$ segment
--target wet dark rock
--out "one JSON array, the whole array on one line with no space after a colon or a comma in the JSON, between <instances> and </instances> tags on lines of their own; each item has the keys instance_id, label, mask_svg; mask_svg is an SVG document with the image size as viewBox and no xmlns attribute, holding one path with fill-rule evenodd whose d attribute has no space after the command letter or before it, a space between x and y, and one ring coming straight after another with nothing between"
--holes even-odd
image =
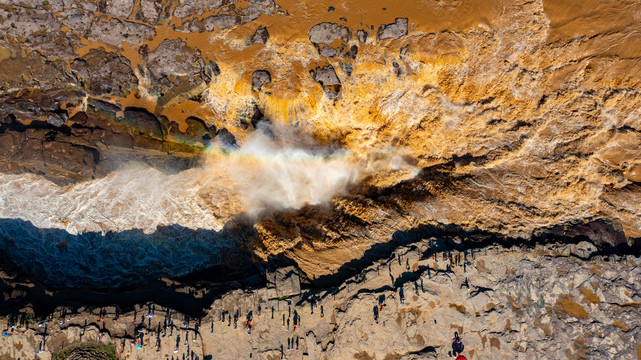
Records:
<instances>
[{"instance_id":1,"label":"wet dark rock","mask_svg":"<svg viewBox=\"0 0 641 360\"><path fill-rule=\"evenodd\" d=\"M122 109L118 106L109 102L100 100L93 98L88 98L87 100L87 104L102 112L108 112L114 115L119 111Z\"/></svg>"},{"instance_id":2,"label":"wet dark rock","mask_svg":"<svg viewBox=\"0 0 641 360\"><path fill-rule=\"evenodd\" d=\"M163 129L157 117L153 114L142 108L128 107L124 111L124 120L128 126L136 134L151 137L157 139L163 139Z\"/></svg>"},{"instance_id":3,"label":"wet dark rock","mask_svg":"<svg viewBox=\"0 0 641 360\"><path fill-rule=\"evenodd\" d=\"M163 152L163 144L162 140L143 135L134 134L132 137L133 139L133 147L147 150L151 150L155 153Z\"/></svg>"},{"instance_id":4,"label":"wet dark rock","mask_svg":"<svg viewBox=\"0 0 641 360\"><path fill-rule=\"evenodd\" d=\"M204 68L203 73L205 80L210 81L221 73L220 69L217 63L211 61L206 64Z\"/></svg>"},{"instance_id":5,"label":"wet dark rock","mask_svg":"<svg viewBox=\"0 0 641 360\"><path fill-rule=\"evenodd\" d=\"M604 246L610 246L614 247L628 243L622 226L619 222L611 220L600 220L574 226L571 231L578 236L584 236L591 240L595 245L603 247Z\"/></svg>"},{"instance_id":6,"label":"wet dark rock","mask_svg":"<svg viewBox=\"0 0 641 360\"><path fill-rule=\"evenodd\" d=\"M349 50L345 52L343 57L353 59L355 59L357 54L358 54L358 46L356 45L352 45L349 49Z\"/></svg>"},{"instance_id":7,"label":"wet dark rock","mask_svg":"<svg viewBox=\"0 0 641 360\"><path fill-rule=\"evenodd\" d=\"M266 84L271 83L271 75L269 71L265 70L258 70L253 72L252 77L252 90L256 91L260 91L263 85Z\"/></svg>"},{"instance_id":8,"label":"wet dark rock","mask_svg":"<svg viewBox=\"0 0 641 360\"><path fill-rule=\"evenodd\" d=\"M117 169L124 159L142 162L166 171L178 171L198 164L198 155L204 145L215 136L215 129L207 127L201 119L187 118L187 131L171 141L165 140L167 121L142 108L130 107L122 109L117 105L90 97L86 99L86 108L68 119L66 110L61 109L62 104L77 104L84 99L84 92L77 90L52 90L21 93L22 98L0 97L0 171L12 173L29 172L42 175L59 184L66 184L104 176ZM26 125L24 119L30 120Z\"/></svg>"},{"instance_id":9,"label":"wet dark rock","mask_svg":"<svg viewBox=\"0 0 641 360\"><path fill-rule=\"evenodd\" d=\"M396 18L394 23L390 24L384 24L380 26L378 30L377 35L378 40L393 39L399 38L408 34L408 18Z\"/></svg>"},{"instance_id":10,"label":"wet dark rock","mask_svg":"<svg viewBox=\"0 0 641 360\"><path fill-rule=\"evenodd\" d=\"M212 138L216 136L216 128L213 126L207 126L204 121L194 116L191 116L186 119L187 127L185 134L189 139L200 140L203 144L207 144Z\"/></svg>"},{"instance_id":11,"label":"wet dark rock","mask_svg":"<svg viewBox=\"0 0 641 360\"><path fill-rule=\"evenodd\" d=\"M0 170L4 172L31 172L43 175L53 180L79 181L89 179L93 173L94 159L93 151L89 148L61 141L56 141L56 131L43 128L29 128L23 132L7 130L0 134Z\"/></svg>"},{"instance_id":12,"label":"wet dark rock","mask_svg":"<svg viewBox=\"0 0 641 360\"><path fill-rule=\"evenodd\" d=\"M221 143L222 146L232 148L237 148L238 146L237 141L235 137L230 131L225 128L221 128L217 133L217 137Z\"/></svg>"},{"instance_id":13,"label":"wet dark rock","mask_svg":"<svg viewBox=\"0 0 641 360\"><path fill-rule=\"evenodd\" d=\"M94 154L91 149L81 146L76 146L70 143L53 141L51 142L43 142L42 146L43 160L46 165L44 175L51 179L62 178L88 179L92 177L94 164Z\"/></svg>"},{"instance_id":14,"label":"wet dark rock","mask_svg":"<svg viewBox=\"0 0 641 360\"><path fill-rule=\"evenodd\" d=\"M128 134L108 132L106 132L101 139L103 143L109 147L116 147L129 148L129 149L133 148L133 144L134 144L132 136Z\"/></svg>"},{"instance_id":15,"label":"wet dark rock","mask_svg":"<svg viewBox=\"0 0 641 360\"><path fill-rule=\"evenodd\" d=\"M393 64L394 72L396 76L396 77L400 77L402 75L402 71L399 64L398 63L394 61Z\"/></svg>"},{"instance_id":16,"label":"wet dark rock","mask_svg":"<svg viewBox=\"0 0 641 360\"><path fill-rule=\"evenodd\" d=\"M366 31L362 30L358 30L357 33L357 37L360 42L364 43L366 42L368 37L368 33Z\"/></svg>"},{"instance_id":17,"label":"wet dark rock","mask_svg":"<svg viewBox=\"0 0 641 360\"><path fill-rule=\"evenodd\" d=\"M20 52L16 51L17 57L2 60L2 71L0 71L0 91L6 91L10 89L23 88L58 89L67 87L69 83L76 83L77 79L68 71L68 65L58 62L51 61L37 51L28 52L24 57L20 56Z\"/></svg>"},{"instance_id":18,"label":"wet dark rock","mask_svg":"<svg viewBox=\"0 0 641 360\"><path fill-rule=\"evenodd\" d=\"M599 219L576 224L569 224L560 226L556 226L542 232L541 235L546 236L553 236L571 238L585 238L592 244L600 248L614 248L627 245L634 246L633 240L628 241L621 225L618 221L607 219Z\"/></svg>"},{"instance_id":19,"label":"wet dark rock","mask_svg":"<svg viewBox=\"0 0 641 360\"><path fill-rule=\"evenodd\" d=\"M249 129L250 125L255 128L260 121L264 120L264 115L256 103L248 106L239 112L239 118L241 126L244 130Z\"/></svg>"},{"instance_id":20,"label":"wet dark rock","mask_svg":"<svg viewBox=\"0 0 641 360\"><path fill-rule=\"evenodd\" d=\"M270 36L268 31L266 27L262 26L260 26L252 36L251 39L252 44L266 44Z\"/></svg>"},{"instance_id":21,"label":"wet dark rock","mask_svg":"<svg viewBox=\"0 0 641 360\"><path fill-rule=\"evenodd\" d=\"M340 92L341 87L341 83L332 65L327 65L323 67L317 67L309 72L314 79L314 80L321 84L327 96L331 99L336 98Z\"/></svg>"},{"instance_id":22,"label":"wet dark rock","mask_svg":"<svg viewBox=\"0 0 641 360\"><path fill-rule=\"evenodd\" d=\"M327 11L330 13L334 11L335 11L335 8L333 6L329 6Z\"/></svg>"},{"instance_id":23,"label":"wet dark rock","mask_svg":"<svg viewBox=\"0 0 641 360\"><path fill-rule=\"evenodd\" d=\"M108 53L102 49L93 49L81 58L74 59L71 63L71 68L81 81L88 92L95 95L105 95L124 96L132 90L137 88L137 79L131 68L131 64L129 60L114 53Z\"/></svg>"},{"instance_id":24,"label":"wet dark rock","mask_svg":"<svg viewBox=\"0 0 641 360\"><path fill-rule=\"evenodd\" d=\"M0 133L0 154L2 157L6 157L12 154L13 150L15 147L17 142L14 138L14 136L10 133Z\"/></svg>"},{"instance_id":25,"label":"wet dark rock","mask_svg":"<svg viewBox=\"0 0 641 360\"><path fill-rule=\"evenodd\" d=\"M128 129L125 123L122 123L115 121L117 112L121 110L118 106L107 102L91 98L87 100L88 107L87 112L78 113L70 119L74 122L85 127L109 130L117 132L128 133Z\"/></svg>"},{"instance_id":26,"label":"wet dark rock","mask_svg":"<svg viewBox=\"0 0 641 360\"><path fill-rule=\"evenodd\" d=\"M46 122L56 127L61 127L67 120L67 114L65 113L50 113L47 117L47 118Z\"/></svg>"},{"instance_id":27,"label":"wet dark rock","mask_svg":"<svg viewBox=\"0 0 641 360\"><path fill-rule=\"evenodd\" d=\"M353 69L352 65L349 63L340 62L339 65L342 71L348 75L349 76L351 76Z\"/></svg>"}]
</instances>

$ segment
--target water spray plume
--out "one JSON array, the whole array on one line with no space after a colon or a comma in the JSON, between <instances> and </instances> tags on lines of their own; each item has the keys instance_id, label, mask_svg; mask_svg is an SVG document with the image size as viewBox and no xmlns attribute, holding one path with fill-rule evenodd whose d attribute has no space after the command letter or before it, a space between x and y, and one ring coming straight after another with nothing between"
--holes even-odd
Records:
<instances>
[{"instance_id":1,"label":"water spray plume","mask_svg":"<svg viewBox=\"0 0 641 360\"><path fill-rule=\"evenodd\" d=\"M295 210L307 205L317 205L329 202L333 197L346 193L349 185L354 184L376 171L387 170L395 170L409 166L401 157L391 152L382 152L373 154L368 158L361 158L349 151L320 145L304 134L296 134L291 129L275 126L260 125L257 130L248 136L240 148L229 152L214 149L207 166L211 174L225 172L231 176L237 193L241 196L247 214L254 217L266 210Z\"/></svg>"},{"instance_id":2,"label":"water spray plume","mask_svg":"<svg viewBox=\"0 0 641 360\"><path fill-rule=\"evenodd\" d=\"M365 157L346 150L318 144L309 136L297 133L286 127L260 125L257 130L250 134L238 149L218 148L208 150L204 168L194 168L175 174L166 174L142 164L124 164L121 169L103 178L66 186L59 186L41 177L31 174L12 175L0 173L0 217L21 219L32 222L36 227L65 229L72 234L140 229L147 234L154 232L158 226L178 225L192 229L221 230L227 220L242 213L255 217L267 210L295 210L307 205L317 205L330 202L333 197L346 194L350 185L357 184L365 178L383 171L406 169L413 175L417 171L393 151L374 152Z\"/></svg>"}]
</instances>

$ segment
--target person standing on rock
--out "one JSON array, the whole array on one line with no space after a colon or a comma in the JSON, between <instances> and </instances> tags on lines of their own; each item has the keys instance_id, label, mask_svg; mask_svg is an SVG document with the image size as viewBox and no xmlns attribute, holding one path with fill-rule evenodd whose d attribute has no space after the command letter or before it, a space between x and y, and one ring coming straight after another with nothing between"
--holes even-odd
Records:
<instances>
[{"instance_id":1,"label":"person standing on rock","mask_svg":"<svg viewBox=\"0 0 641 360\"><path fill-rule=\"evenodd\" d=\"M453 341L452 346L452 355L455 356L462 353L464 349L464 344L463 346L462 340L459 336L458 332L455 332Z\"/></svg>"},{"instance_id":2,"label":"person standing on rock","mask_svg":"<svg viewBox=\"0 0 641 360\"><path fill-rule=\"evenodd\" d=\"M296 329L299 325L299 323L298 314L296 310L294 311L293 322L293 331L296 331Z\"/></svg>"}]
</instances>

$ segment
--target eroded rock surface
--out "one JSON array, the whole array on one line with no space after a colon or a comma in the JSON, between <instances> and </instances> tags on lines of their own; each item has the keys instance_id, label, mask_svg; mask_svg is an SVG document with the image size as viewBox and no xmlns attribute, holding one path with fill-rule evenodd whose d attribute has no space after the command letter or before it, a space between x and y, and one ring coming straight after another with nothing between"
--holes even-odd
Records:
<instances>
[{"instance_id":1,"label":"eroded rock surface","mask_svg":"<svg viewBox=\"0 0 641 360\"><path fill-rule=\"evenodd\" d=\"M175 138L168 139L165 135L168 124L146 110L133 107L122 109L109 103L91 98L82 101L83 93L62 93L54 94L35 94L31 101L9 104L5 103L5 110L1 111L3 119L0 123L1 135L0 154L0 165L4 171L12 173L26 171L36 173L58 182L82 181L106 175L121 165L123 156L173 171L187 168L198 162L198 148L209 141L196 138L187 139L191 144ZM65 101L74 102L87 101L86 110L75 114L69 119L67 113L51 95L57 95ZM16 120L16 115L22 118L33 118L27 126ZM44 116L44 121L39 119Z\"/></svg>"},{"instance_id":2,"label":"eroded rock surface","mask_svg":"<svg viewBox=\"0 0 641 360\"><path fill-rule=\"evenodd\" d=\"M327 96L331 99L335 98L339 95L341 88L341 83L332 65L327 65L322 67L318 67L309 71L314 80L320 84L324 90Z\"/></svg>"},{"instance_id":3,"label":"eroded rock surface","mask_svg":"<svg viewBox=\"0 0 641 360\"><path fill-rule=\"evenodd\" d=\"M394 23L381 25L378 29L377 35L379 40L391 39L395 39L399 38L408 34L408 18L396 18Z\"/></svg>"},{"instance_id":4,"label":"eroded rock surface","mask_svg":"<svg viewBox=\"0 0 641 360\"><path fill-rule=\"evenodd\" d=\"M251 40L253 44L266 44L269 39L269 34L268 30L264 26L260 26L253 35L252 34Z\"/></svg>"},{"instance_id":5,"label":"eroded rock surface","mask_svg":"<svg viewBox=\"0 0 641 360\"><path fill-rule=\"evenodd\" d=\"M447 358L455 330L462 336L466 358L576 358L607 359L615 357L635 358L641 340L641 286L637 280L641 273L641 258L633 256L603 256L595 253L587 261L572 256L576 248L555 244L526 249L495 247L463 251L440 251L443 239L435 238L397 249L390 257L379 261L335 288L297 290L284 286L289 290L274 295L270 288L231 291L214 301L203 317L192 318L155 304L136 305L135 311L123 312L112 306L74 310L58 308L46 324L30 315L1 320L7 336L1 339L0 355L35 359L38 347L44 350L37 358L48 358L74 343L95 342L113 347L121 358L150 358L189 355L227 359L249 358L266 359L285 357L294 359L381 358L392 356L401 359ZM289 281L293 267L275 271L277 286ZM457 244L465 239L450 239Z\"/></svg>"},{"instance_id":6,"label":"eroded rock surface","mask_svg":"<svg viewBox=\"0 0 641 360\"><path fill-rule=\"evenodd\" d=\"M302 152L326 146L372 164L373 171L326 203L266 212L248 225L244 244L258 264L282 257L297 265L301 277L317 285L381 249L432 236L433 231L453 228L462 233L481 233L516 241L546 237L582 237L590 242L567 245L571 255L529 255L487 254L488 272L470 274L470 283L494 289L468 298L455 285L432 284L435 295L419 292L416 311L404 310L398 324L383 310L381 320L396 327L384 339L363 323L374 306L366 295L377 292L392 298L391 284L368 285L358 296L341 293L347 310L336 312L337 320L305 333L304 347L311 358L322 353L329 358L383 358L396 352L398 358L443 356L453 328L464 327L466 347L480 357L600 357L633 356L638 337L635 320L639 289L616 274L637 277L626 256L619 261L589 258L596 250L638 249L641 236L641 120L639 22L634 14L640 2L532 1L420 1L324 4L315 2L208 0L152 1L112 0L98 2L26 0L0 3L0 172L24 175L22 184L36 174L66 185L107 177L131 159L171 173L201 165L209 144L227 154L241 148L262 119L294 129L295 140L311 138ZM188 218L196 212L217 228L249 211L237 188L223 178L214 188L200 185L221 174L204 171L191 172L170 193L183 201L163 203L164 212L142 214L134 225L151 226L150 218L183 221L180 225L204 226ZM21 215L24 220L75 228L72 215L57 213L42 221L42 214ZM261 357L279 357L283 339L266 341ZM104 218L92 225L103 231L117 230L122 224ZM377 158L396 154L394 166L377 167ZM434 329L424 309L456 321L438 319ZM2 296L19 298L24 290L7 288ZM362 325L357 339L368 345L361 348L349 332ZM248 355L249 345L229 357ZM423 272L411 269L412 276L425 280ZM16 358L18 350L14 344L7 356ZM203 202L194 213L192 198ZM12 249L20 249L18 239L11 238ZM201 354L226 353L205 348ZM77 342L80 326L70 338Z\"/></svg>"},{"instance_id":7,"label":"eroded rock surface","mask_svg":"<svg viewBox=\"0 0 641 360\"><path fill-rule=\"evenodd\" d=\"M321 56L326 57L334 57L339 56L343 57L354 58L358 51L358 47L354 45L350 47L349 44L352 34L349 28L333 23L321 23L311 28L309 32L309 40L316 48Z\"/></svg>"},{"instance_id":8,"label":"eroded rock surface","mask_svg":"<svg viewBox=\"0 0 641 360\"><path fill-rule=\"evenodd\" d=\"M256 91L260 91L263 85L271 83L271 74L266 70L258 70L253 72L252 77L252 89Z\"/></svg>"}]
</instances>

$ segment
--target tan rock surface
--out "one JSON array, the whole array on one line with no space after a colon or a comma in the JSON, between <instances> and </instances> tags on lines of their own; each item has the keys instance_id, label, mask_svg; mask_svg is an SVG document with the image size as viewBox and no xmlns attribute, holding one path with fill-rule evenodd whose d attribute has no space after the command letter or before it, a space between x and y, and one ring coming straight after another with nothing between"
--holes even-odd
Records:
<instances>
[{"instance_id":1,"label":"tan rock surface","mask_svg":"<svg viewBox=\"0 0 641 360\"><path fill-rule=\"evenodd\" d=\"M61 315L61 309L56 310L47 323L27 322L28 326L6 327L6 318L1 324L9 336L1 339L0 356L47 359L71 344L96 342L114 346L120 358L135 359L169 358L212 359L254 358L259 359L379 359L390 358L405 359L446 358L451 350L451 339L455 330L461 334L467 359L500 358L585 358L600 359L633 357L641 340L640 316L641 288L638 281L641 259L631 256L597 256L589 260L576 259L572 246L547 245L528 249L495 247L463 252L438 252L440 239L429 239L409 247L402 247L389 257L365 269L361 274L332 289L305 290L302 294L282 300L270 299L266 287L248 291L238 290L227 293L213 303L204 317L194 319L155 305L138 306L135 311L116 316L115 308L86 309ZM247 327L247 319L251 320L251 332ZM35 355L39 347L44 351Z\"/></svg>"}]
</instances>

